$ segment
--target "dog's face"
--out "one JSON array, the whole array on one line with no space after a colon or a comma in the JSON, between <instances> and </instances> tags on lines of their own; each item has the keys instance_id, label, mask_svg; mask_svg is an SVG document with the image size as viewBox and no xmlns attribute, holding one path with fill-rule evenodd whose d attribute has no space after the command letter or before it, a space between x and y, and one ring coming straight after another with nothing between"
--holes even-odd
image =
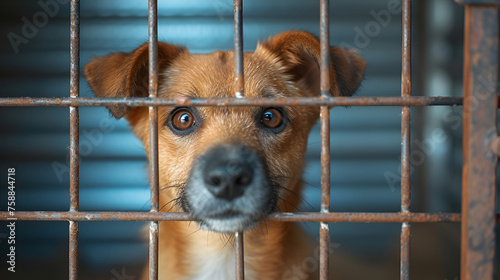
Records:
<instances>
[{"instance_id":1,"label":"dog's face","mask_svg":"<svg viewBox=\"0 0 500 280\"><path fill-rule=\"evenodd\" d=\"M160 107L158 120L159 134L159 153L161 201L168 211L170 202L199 220L202 228L223 233L246 230L256 225L258 220L276 210L293 211L299 200L300 182L309 131L318 118L320 108L303 106L289 107ZM259 45L254 53L245 53L244 60L245 86L245 97L302 97L319 95L319 41L309 33L293 31L280 34ZM207 54L192 54L183 48L163 43L159 44L159 96L165 98L234 97L234 52L230 51ZM89 83L98 97L128 97L147 96L147 44L129 54L114 54L96 59L86 66L85 70ZM364 73L365 63L360 57L349 51L339 48L332 48L331 80L334 96L351 95L357 89ZM147 108L108 107L115 117L126 117L149 154L149 125Z\"/></svg>"}]
</instances>

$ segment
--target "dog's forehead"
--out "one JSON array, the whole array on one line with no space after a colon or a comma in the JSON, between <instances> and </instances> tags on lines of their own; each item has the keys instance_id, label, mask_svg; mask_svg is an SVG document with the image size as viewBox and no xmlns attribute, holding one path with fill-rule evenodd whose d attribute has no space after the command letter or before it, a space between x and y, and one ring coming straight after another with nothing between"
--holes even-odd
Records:
<instances>
[{"instance_id":1,"label":"dog's forehead","mask_svg":"<svg viewBox=\"0 0 500 280\"><path fill-rule=\"evenodd\" d=\"M163 75L166 81L164 87L160 89L160 94L167 97L182 96L199 98L220 97L234 97L235 73L235 60L234 51L217 51L209 54L196 54L186 53L181 55L164 71ZM285 71L271 59L258 52L248 52L244 54L245 97L282 97L287 95L290 90Z\"/></svg>"}]
</instances>

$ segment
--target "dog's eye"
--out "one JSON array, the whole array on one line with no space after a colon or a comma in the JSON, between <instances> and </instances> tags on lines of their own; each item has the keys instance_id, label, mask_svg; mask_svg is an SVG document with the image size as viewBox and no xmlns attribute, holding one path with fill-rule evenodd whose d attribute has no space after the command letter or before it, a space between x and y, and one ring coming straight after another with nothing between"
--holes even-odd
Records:
<instances>
[{"instance_id":1,"label":"dog's eye","mask_svg":"<svg viewBox=\"0 0 500 280\"><path fill-rule=\"evenodd\" d=\"M194 124L194 117L192 113L188 110L182 110L176 111L172 118L172 123L173 127L179 130L185 130L191 128Z\"/></svg>"},{"instance_id":2,"label":"dog's eye","mask_svg":"<svg viewBox=\"0 0 500 280\"><path fill-rule=\"evenodd\" d=\"M172 110L167 120L166 119L165 125L174 133L180 136L185 136L195 131L201 124L202 119L199 116L198 112L195 108L183 107L179 107Z\"/></svg>"},{"instance_id":3,"label":"dog's eye","mask_svg":"<svg viewBox=\"0 0 500 280\"><path fill-rule=\"evenodd\" d=\"M283 123L283 118L282 114L278 109L274 108L267 108L263 113L260 121L265 127L273 129L276 128L280 127Z\"/></svg>"}]
</instances>

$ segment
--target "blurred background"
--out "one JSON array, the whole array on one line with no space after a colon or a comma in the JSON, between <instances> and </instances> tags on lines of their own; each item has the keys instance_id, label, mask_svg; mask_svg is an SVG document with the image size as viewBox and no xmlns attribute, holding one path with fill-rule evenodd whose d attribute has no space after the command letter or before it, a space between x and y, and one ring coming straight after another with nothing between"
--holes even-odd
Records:
<instances>
[{"instance_id":1,"label":"blurred background","mask_svg":"<svg viewBox=\"0 0 500 280\"><path fill-rule=\"evenodd\" d=\"M332 174L331 210L354 212L399 212L400 205L400 107L353 107L332 109L331 120ZM0 97L69 97L69 0L11 0L2 2L0 13ZM6 182L7 168L16 167L16 211L68 211L69 205L69 108L0 108L0 180ZM149 211L149 188L144 147L132 134L125 120L114 120L104 107L80 108L80 210L85 211ZM412 212L460 212L462 157L461 153L462 107L434 107L430 108L412 108ZM401 73L401 0L337 0L331 4L331 44L356 49L369 62L364 83L356 96L399 96ZM463 7L450 0L413 1L413 95L462 96L462 71ZM335 279L399 279L399 224L336 223L330 225ZM80 227L80 279L138 279L147 258L147 242L142 232L143 222L81 222ZM233 9L231 0L159 0L159 36L162 41L186 46L193 52L205 53L233 48ZM86 65L92 57L117 52L128 52L148 40L147 0L86 0L81 2L81 66ZM17 222L17 273L9 273L4 259L7 252L7 230L5 222L0 222L0 279L68 279L68 222ZM282 31L297 29L319 34L319 1L279 0L244 1L244 50L253 52L258 42ZM411 263L412 279L459 280L460 224L416 224L412 226ZM307 158L308 164L304 174L306 202L300 207L304 211L320 211L320 149L319 126L310 135ZM80 96L94 96L82 75ZM0 190L0 210L6 210L6 184ZM318 223L305 223L304 228L314 236L318 235Z\"/></svg>"}]
</instances>

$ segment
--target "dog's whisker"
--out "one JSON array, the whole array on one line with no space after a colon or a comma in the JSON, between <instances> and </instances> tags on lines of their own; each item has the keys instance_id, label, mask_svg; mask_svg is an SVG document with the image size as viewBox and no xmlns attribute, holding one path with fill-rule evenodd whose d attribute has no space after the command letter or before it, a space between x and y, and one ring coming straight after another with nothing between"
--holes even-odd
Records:
<instances>
[{"instance_id":1,"label":"dog's whisker","mask_svg":"<svg viewBox=\"0 0 500 280\"><path fill-rule=\"evenodd\" d=\"M310 211L314 211L314 206L313 208L312 204L307 201L304 196L296 192L285 187L282 188L287 191L293 195L299 198L302 202L306 203Z\"/></svg>"},{"instance_id":2,"label":"dog's whisker","mask_svg":"<svg viewBox=\"0 0 500 280\"><path fill-rule=\"evenodd\" d=\"M200 228L197 229L189 234L185 236L188 237L189 237L194 234L200 231L202 229Z\"/></svg>"},{"instance_id":3,"label":"dog's whisker","mask_svg":"<svg viewBox=\"0 0 500 280\"><path fill-rule=\"evenodd\" d=\"M175 183L171 185L165 186L160 188L160 192L162 192L166 190L176 188L183 189L184 186L185 188L185 182L178 182L180 183Z\"/></svg>"},{"instance_id":4,"label":"dog's whisker","mask_svg":"<svg viewBox=\"0 0 500 280\"><path fill-rule=\"evenodd\" d=\"M301 178L296 178L282 175L278 175L273 178L282 178L290 180L293 180L302 183L304 185L312 187L318 189L320 189L320 186L312 184L306 181Z\"/></svg>"},{"instance_id":5,"label":"dog's whisker","mask_svg":"<svg viewBox=\"0 0 500 280\"><path fill-rule=\"evenodd\" d=\"M180 197L175 199L175 204L174 202L170 208L169 208L167 212L169 212L175 207L179 205L181 201L181 198Z\"/></svg>"},{"instance_id":6,"label":"dog's whisker","mask_svg":"<svg viewBox=\"0 0 500 280\"><path fill-rule=\"evenodd\" d=\"M223 234L219 235L219 236L221 240L221 242L223 242L224 243L222 247L219 251L219 253L225 249L227 245L231 240L231 235L226 234Z\"/></svg>"},{"instance_id":7,"label":"dog's whisker","mask_svg":"<svg viewBox=\"0 0 500 280\"><path fill-rule=\"evenodd\" d=\"M287 203L293 208L297 211L299 211L299 210L294 204L287 200L283 198L278 196L279 200L280 200Z\"/></svg>"},{"instance_id":8,"label":"dog's whisker","mask_svg":"<svg viewBox=\"0 0 500 280\"><path fill-rule=\"evenodd\" d=\"M170 210L178 204L180 200L180 197L176 197L165 204L160 208L160 211L169 204L173 202L175 203L165 212L170 212Z\"/></svg>"}]
</instances>

